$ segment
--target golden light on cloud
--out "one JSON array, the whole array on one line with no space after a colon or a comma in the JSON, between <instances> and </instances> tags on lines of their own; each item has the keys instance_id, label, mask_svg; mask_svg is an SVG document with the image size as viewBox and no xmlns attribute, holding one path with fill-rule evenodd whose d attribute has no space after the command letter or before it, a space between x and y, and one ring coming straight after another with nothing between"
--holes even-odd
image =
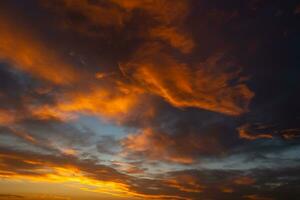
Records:
<instances>
[{"instance_id":1,"label":"golden light on cloud","mask_svg":"<svg viewBox=\"0 0 300 200\"><path fill-rule=\"evenodd\" d=\"M271 139L273 138L272 134L266 133L256 134L251 132L251 125L249 124L245 124L237 128L239 135L239 137L245 139L249 140L264 139Z\"/></svg>"},{"instance_id":2,"label":"golden light on cloud","mask_svg":"<svg viewBox=\"0 0 300 200\"><path fill-rule=\"evenodd\" d=\"M103 116L110 118L110 117L117 118L123 115L128 113L138 103L139 99L139 95L141 95L143 91L141 91L138 87L134 87L129 86L129 89L121 85L114 88L108 88L102 87L93 89L88 92L76 92L66 96L66 100L58 104L57 109L63 112L80 112Z\"/></svg>"},{"instance_id":3,"label":"golden light on cloud","mask_svg":"<svg viewBox=\"0 0 300 200\"><path fill-rule=\"evenodd\" d=\"M163 160L176 163L190 164L194 162L193 156L183 155L179 155L175 152L172 153L170 150L174 146L176 146L176 142L169 136L165 134L154 132L156 131L148 128L137 134L128 135L122 142L122 146L123 145L125 149L124 156L128 153L132 152L133 153L144 153L149 159L158 160ZM153 146L157 147L153 150Z\"/></svg>"},{"instance_id":4,"label":"golden light on cloud","mask_svg":"<svg viewBox=\"0 0 300 200\"><path fill-rule=\"evenodd\" d=\"M248 111L248 105L254 94L244 83L238 83L235 85L230 85L229 82L233 79L237 78L238 74L237 72L224 72L218 65L219 61L222 57L218 55L207 59L204 63L198 64L193 70L184 63L178 61L172 57L164 53L162 49L158 46L147 46L149 47L142 48L133 59L132 61L121 66L121 70L130 77L137 81L144 87L151 92L162 97L174 106L182 108L189 107L194 107L222 113L230 115L239 115ZM158 51L162 51L158 55Z\"/></svg>"},{"instance_id":5,"label":"golden light on cloud","mask_svg":"<svg viewBox=\"0 0 300 200\"><path fill-rule=\"evenodd\" d=\"M28 159L23 160L19 155L8 155L0 154L0 178L4 181L21 181L37 183L48 183L55 184L62 187L70 187L78 190L77 193L86 192L93 194L92 196L105 195L122 199L164 199L169 200L173 199L184 200L189 198L187 198L175 195L161 194L147 194L134 190L130 184L129 186L129 180L124 179L116 180L111 179L109 180L101 180L101 175L97 174L97 170L94 172L90 172L80 169L80 167L68 164L64 165L58 165L47 161ZM188 182L182 185L174 179L166 180L161 183L169 186L170 187L186 192L201 192L203 186L198 185L192 177L180 177ZM25 166L27 165L31 167L21 173L12 171L15 169L5 169L6 164L2 163L2 159L11 159ZM107 173L105 169L98 169L98 173ZM49 199L49 194L45 196ZM72 196L77 194L69 194Z\"/></svg>"},{"instance_id":6,"label":"golden light on cloud","mask_svg":"<svg viewBox=\"0 0 300 200\"><path fill-rule=\"evenodd\" d=\"M165 183L168 184L168 185L178 189L181 191L187 192L198 193L202 193L205 188L205 186L199 183L197 179L195 177L187 175L183 175L179 176L175 177L177 178L168 179L170 180L165 180Z\"/></svg>"},{"instance_id":7,"label":"golden light on cloud","mask_svg":"<svg viewBox=\"0 0 300 200\"><path fill-rule=\"evenodd\" d=\"M15 118L14 113L10 111L4 110L0 110L0 124L4 125L8 125L14 122Z\"/></svg>"},{"instance_id":8,"label":"golden light on cloud","mask_svg":"<svg viewBox=\"0 0 300 200\"><path fill-rule=\"evenodd\" d=\"M5 180L26 181L41 182L63 184L62 186L64 187L69 185L71 187L75 187L80 190L103 194L109 194L114 196L123 197L131 197L133 193L129 190L128 186L124 183L113 181L103 181L92 178L87 172L84 172L75 166L69 165L56 165L47 161L32 160L28 159L22 160L21 156L15 155L5 155L1 154L0 157L0 177ZM28 171L23 173L14 172L13 169L5 169L6 165L2 162L2 159L10 159L21 164L25 166L32 166L32 169L28 168Z\"/></svg>"},{"instance_id":9,"label":"golden light on cloud","mask_svg":"<svg viewBox=\"0 0 300 200\"><path fill-rule=\"evenodd\" d=\"M52 0L0 1L0 200L148 200L247 199L251 200L292 199L299 196L299 154L300 134L298 110L299 100L297 44L298 5L290 1L278 2L252 0L239 2L182 0Z\"/></svg>"},{"instance_id":10,"label":"golden light on cloud","mask_svg":"<svg viewBox=\"0 0 300 200\"><path fill-rule=\"evenodd\" d=\"M51 166L48 170L52 172L52 173L42 175L38 177L21 175L15 174L11 174L1 175L1 178L12 180L41 182L63 184L68 186L75 187L79 190L87 191L97 193L103 194L107 194L120 197L132 197L126 185L119 183L106 181L102 181L94 180L85 176L79 171L75 169L57 167L51 168ZM32 163L29 160L28 163ZM89 189L93 187L95 189Z\"/></svg>"},{"instance_id":11,"label":"golden light on cloud","mask_svg":"<svg viewBox=\"0 0 300 200\"><path fill-rule=\"evenodd\" d=\"M0 17L0 33L1 37L0 46L0 58L12 63L12 65L18 69L22 70L31 74L34 76L50 81L57 84L68 84L72 82L78 78L73 67L70 65L64 62L62 58L53 51L46 47L47 45L33 36L34 34L27 30L24 26L12 21L11 19L6 19L2 14Z\"/></svg>"},{"instance_id":12,"label":"golden light on cloud","mask_svg":"<svg viewBox=\"0 0 300 200\"><path fill-rule=\"evenodd\" d=\"M190 53L194 47L195 45L192 39L187 36L186 33L182 33L180 32L181 30L175 27L157 27L150 31L150 35L153 37L161 38L163 40L169 43L173 47L178 49L184 53Z\"/></svg>"}]
</instances>

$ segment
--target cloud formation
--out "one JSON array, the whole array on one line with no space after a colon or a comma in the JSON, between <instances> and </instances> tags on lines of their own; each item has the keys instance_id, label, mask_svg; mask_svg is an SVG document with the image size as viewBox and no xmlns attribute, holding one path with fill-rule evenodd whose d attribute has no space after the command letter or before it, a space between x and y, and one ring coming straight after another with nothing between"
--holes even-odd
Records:
<instances>
[{"instance_id":1,"label":"cloud formation","mask_svg":"<svg viewBox=\"0 0 300 200\"><path fill-rule=\"evenodd\" d=\"M160 96L173 105L177 107L194 107L219 112L230 115L238 115L247 111L249 102L254 95L245 84L241 83L238 79L235 84L230 84L230 81L238 78L238 72L227 72L229 63L224 62L221 55L215 55L207 59L206 61L195 66L189 66L176 60L176 59L169 55L164 53L162 49L158 46L154 45L155 46L145 47L139 50L136 56L128 63L121 66L122 71L129 77L131 77L150 91L155 94Z\"/></svg>"},{"instance_id":2,"label":"cloud formation","mask_svg":"<svg viewBox=\"0 0 300 200\"><path fill-rule=\"evenodd\" d=\"M25 2L12 1L0 1L0 199L66 199L71 200L116 199L157 199L162 200L233 199L268 200L295 199L299 194L299 93L299 60L295 52L299 52L299 40L297 4L292 2L249 1L245 2L205 0L201 1L187 0L82 0L41 1L29 0Z\"/></svg>"},{"instance_id":3,"label":"cloud formation","mask_svg":"<svg viewBox=\"0 0 300 200\"><path fill-rule=\"evenodd\" d=\"M73 82L78 76L75 69L70 65L64 62L63 59L52 50L50 51L51 47L44 47L48 45L35 38L34 34L28 30L24 31L25 27L22 29L19 24L14 24L10 19L6 19L6 17L2 16L0 17L1 31L0 33L2 38L0 45L0 55L1 59L11 63L15 67L29 73L35 77L50 81L57 84L69 84Z\"/></svg>"}]
</instances>

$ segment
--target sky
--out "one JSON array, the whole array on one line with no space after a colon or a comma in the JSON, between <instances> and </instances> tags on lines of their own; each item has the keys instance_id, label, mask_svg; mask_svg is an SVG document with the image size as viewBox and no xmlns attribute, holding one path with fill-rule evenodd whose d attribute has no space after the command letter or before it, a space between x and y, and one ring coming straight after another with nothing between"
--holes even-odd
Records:
<instances>
[{"instance_id":1,"label":"sky","mask_svg":"<svg viewBox=\"0 0 300 200\"><path fill-rule=\"evenodd\" d=\"M83 0L0 0L0 200L237 200L296 200L300 198L300 54L300 2L291 0Z\"/></svg>"}]
</instances>

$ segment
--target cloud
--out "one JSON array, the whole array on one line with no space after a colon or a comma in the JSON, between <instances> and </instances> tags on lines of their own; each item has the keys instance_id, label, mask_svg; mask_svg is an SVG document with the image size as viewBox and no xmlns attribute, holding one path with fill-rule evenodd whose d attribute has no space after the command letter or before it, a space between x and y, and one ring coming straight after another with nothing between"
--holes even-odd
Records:
<instances>
[{"instance_id":1,"label":"cloud","mask_svg":"<svg viewBox=\"0 0 300 200\"><path fill-rule=\"evenodd\" d=\"M1 171L0 175L2 178L14 180L15 179L25 179L39 181L63 183L72 182L76 182L85 187L84 185L90 185L99 189L98 193L102 191L101 187L104 181L107 186L102 192L111 192L115 189L117 193L118 189L122 189L125 194L126 192L125 188L127 176L120 174L115 170L105 166L96 164L95 162L90 160L80 161L73 156L67 155L56 156L50 155L43 155L27 152L20 152L1 149Z\"/></svg>"},{"instance_id":2,"label":"cloud","mask_svg":"<svg viewBox=\"0 0 300 200\"><path fill-rule=\"evenodd\" d=\"M195 45L192 39L185 33L180 30L179 31L177 27L167 27L161 26L163 27L152 28L154 29L150 30L150 35L153 37L159 38L164 41L167 42L173 47L178 49L184 53L188 53L191 52Z\"/></svg>"},{"instance_id":3,"label":"cloud","mask_svg":"<svg viewBox=\"0 0 300 200\"><path fill-rule=\"evenodd\" d=\"M27 152L23 152L1 149L0 157L1 165L1 171L0 176L5 179L12 180L18 179L27 180L33 180L39 182L69 183L74 182L78 183L81 189L86 189L89 187L95 188L90 191L104 193L115 193L113 194L122 197L141 197L146 199L150 198L159 199L189 199L185 197L192 190L199 190L200 186L195 185L198 181L192 177L187 175L186 176L182 175L177 177L169 178L163 181L139 178L135 178L118 172L110 167L98 164L93 160L79 160L75 157L71 155L59 155L55 156L51 155L43 155ZM177 193L176 191L184 191L186 194ZM181 180L187 180L185 184L180 183ZM175 192L171 190L175 188Z\"/></svg>"},{"instance_id":4,"label":"cloud","mask_svg":"<svg viewBox=\"0 0 300 200\"><path fill-rule=\"evenodd\" d=\"M239 81L233 84L229 82L238 78L238 72L228 72L228 66L232 63L227 63L222 56L218 55L210 57L206 61L195 66L189 66L185 63L179 61L164 52L159 45L150 45L139 50L132 60L121 66L121 70L128 76L144 87L153 94L158 95L162 97L171 104L179 108L194 107L222 113L230 115L239 115L248 111L248 105L254 94L245 84Z\"/></svg>"},{"instance_id":5,"label":"cloud","mask_svg":"<svg viewBox=\"0 0 300 200\"><path fill-rule=\"evenodd\" d=\"M13 112L9 111L10 110L1 109L0 112L0 124L3 125L8 125L12 123L12 121L13 123L15 119L14 118Z\"/></svg>"},{"instance_id":6,"label":"cloud","mask_svg":"<svg viewBox=\"0 0 300 200\"><path fill-rule=\"evenodd\" d=\"M274 135L267 133L258 134L251 132L251 125L249 124L245 124L241 126L237 128L237 129L239 133L239 137L245 139L249 140L264 139L272 139Z\"/></svg>"},{"instance_id":7,"label":"cloud","mask_svg":"<svg viewBox=\"0 0 300 200\"><path fill-rule=\"evenodd\" d=\"M174 131L173 128L169 129L162 130L156 129L146 128L139 132L135 134L130 134L125 138L121 142L123 149L123 154L124 156L132 159L141 158L148 160L155 160L168 162L173 163L186 164L190 164L197 163L202 156L204 157L210 155L217 155L227 150L227 144L221 143L219 142L221 134L226 134L225 131L223 133L219 131L215 132L212 130L203 129L201 130L205 132L202 134L198 133L197 130L185 130L187 131L182 133L180 125L184 126L184 122L183 124L177 124L173 125L179 130ZM157 148L152 148L155 146ZM200 127L199 132L201 131Z\"/></svg>"},{"instance_id":8,"label":"cloud","mask_svg":"<svg viewBox=\"0 0 300 200\"><path fill-rule=\"evenodd\" d=\"M177 0L77 0L31 1L24 3L12 0L0 3L0 146L0 174L2 181L21 180L28 186L32 181L38 184L51 182L58 187L65 185L74 187L79 191L95 195L98 200L104 194L122 199L172 199L185 200L208 199L292 199L298 195L299 175L299 128L298 103L297 58L293 52L297 52L296 21L295 5L288 3L284 6L258 1L237 4L232 2ZM58 194L42 197L46 199L65 198ZM33 192L39 193L41 187L33 187ZM24 196L24 199L39 199L34 196ZM16 187L16 196L23 187ZM293 51L289 51L288 46L292 46Z\"/></svg>"},{"instance_id":9,"label":"cloud","mask_svg":"<svg viewBox=\"0 0 300 200\"><path fill-rule=\"evenodd\" d=\"M202 185L199 180L195 177L191 175L187 174L183 174L173 177L170 179L165 180L165 183L169 186L179 189L181 191L195 193L201 193L205 189L205 185Z\"/></svg>"},{"instance_id":10,"label":"cloud","mask_svg":"<svg viewBox=\"0 0 300 200\"><path fill-rule=\"evenodd\" d=\"M102 136L100 140L97 143L97 150L98 150L100 154L110 154L112 155L118 152L119 145L118 141L114 137L108 136Z\"/></svg>"},{"instance_id":11,"label":"cloud","mask_svg":"<svg viewBox=\"0 0 300 200\"><path fill-rule=\"evenodd\" d=\"M66 98L66 103L62 103L57 106L63 111L72 112L72 111L76 112L80 111L103 115L108 117L113 116L117 116L127 114L135 105L139 98L139 94L141 93L139 89L134 87L129 88L118 86L114 92L109 88L95 88L95 90L92 89L92 91L79 93L75 92L70 94L70 100L68 103L68 95Z\"/></svg>"},{"instance_id":12,"label":"cloud","mask_svg":"<svg viewBox=\"0 0 300 200\"><path fill-rule=\"evenodd\" d=\"M115 3L126 9L130 10L137 9L142 9L146 11L161 23L165 23L166 24L180 22L180 20L183 20L188 11L188 1L184 0L176 0L171 2L167 0L157 1L159 0L150 1L144 0L140 1L136 0L131 1L113 0L111 1Z\"/></svg>"},{"instance_id":13,"label":"cloud","mask_svg":"<svg viewBox=\"0 0 300 200\"><path fill-rule=\"evenodd\" d=\"M93 187L92 191L101 193L114 192L117 196L130 197L134 196L146 199L193 199L206 198L221 199L249 197L254 194L258 197L271 198L270 195L274 192L283 192L281 196L287 192L284 185L289 184L290 189L296 187L297 183L287 182L284 180L299 178L298 173L299 169L297 166L293 168L271 169L258 169L247 171L233 170L210 170L206 169L198 170L191 170L171 171L151 179L145 178L140 178L129 175L123 174L108 166L98 164L96 160L86 159L79 159L72 155L46 155L25 151L17 151L0 148L0 154L1 170L0 177L11 180L20 179L59 183L78 182L81 189L88 188L88 184ZM219 189L226 187L238 192L225 192ZM296 195L297 190L289 195Z\"/></svg>"},{"instance_id":14,"label":"cloud","mask_svg":"<svg viewBox=\"0 0 300 200\"><path fill-rule=\"evenodd\" d=\"M255 180L254 179L250 177L245 176L243 177L239 177L233 180L235 181L232 181L236 184L241 185L251 185L255 184Z\"/></svg>"},{"instance_id":15,"label":"cloud","mask_svg":"<svg viewBox=\"0 0 300 200\"><path fill-rule=\"evenodd\" d=\"M78 75L73 67L64 61L61 56L52 50L50 46L47 47L47 44L37 38L33 32L29 31L25 25L21 25L17 22L12 20L11 18L6 18L4 14L1 14L0 19L0 32L1 36L0 49L0 58L12 64L16 68L26 72L36 77L52 82L56 84L69 84L78 78Z\"/></svg>"},{"instance_id":16,"label":"cloud","mask_svg":"<svg viewBox=\"0 0 300 200\"><path fill-rule=\"evenodd\" d=\"M262 197L254 194L252 195L246 195L245 194L244 199L255 200L271 200L274 198Z\"/></svg>"},{"instance_id":17,"label":"cloud","mask_svg":"<svg viewBox=\"0 0 300 200\"><path fill-rule=\"evenodd\" d=\"M137 33L136 37L152 40L161 40L184 53L190 53L195 45L193 39L187 33L183 25L187 15L189 5L187 0L176 0L171 2L167 0L159 1L149 1L145 0L139 1L126 1L112 0L103 2L97 1L92 2L87 0L82 1L74 0L66 0L64 1L43 1L42 5L47 8L55 12L58 16L58 21L62 28L66 29L70 29L85 35L95 37L106 37L108 33L105 31L112 30L122 33L126 28L127 25L141 18L150 22L138 26L136 31Z\"/></svg>"},{"instance_id":18,"label":"cloud","mask_svg":"<svg viewBox=\"0 0 300 200\"><path fill-rule=\"evenodd\" d=\"M298 128L294 129L290 129L282 130L280 133L283 138L287 140L289 140L296 139L300 137L300 129L296 129Z\"/></svg>"},{"instance_id":19,"label":"cloud","mask_svg":"<svg viewBox=\"0 0 300 200\"><path fill-rule=\"evenodd\" d=\"M149 159L160 160L164 160L166 161L187 164L193 163L194 161L193 157L186 155L181 155L176 152L171 152L176 148L174 148L177 144L172 137L164 133L158 133L150 129L145 129L142 133L135 135L130 135L121 142L125 150L125 154L132 152L132 153L137 154L141 154L145 156ZM155 149L152 147L155 146Z\"/></svg>"},{"instance_id":20,"label":"cloud","mask_svg":"<svg viewBox=\"0 0 300 200\"><path fill-rule=\"evenodd\" d=\"M63 1L43 1L41 2L43 6L55 12L60 19L59 23L62 28L67 29L72 29L80 33L91 36L97 36L102 34L97 31L101 27L105 27L107 28L112 27L116 27L121 28L128 21L130 17L130 13L126 12L116 5L108 1L104 2L100 2L94 1L94 3L90 1L86 0L81 1L77 0L65 0Z\"/></svg>"}]
</instances>

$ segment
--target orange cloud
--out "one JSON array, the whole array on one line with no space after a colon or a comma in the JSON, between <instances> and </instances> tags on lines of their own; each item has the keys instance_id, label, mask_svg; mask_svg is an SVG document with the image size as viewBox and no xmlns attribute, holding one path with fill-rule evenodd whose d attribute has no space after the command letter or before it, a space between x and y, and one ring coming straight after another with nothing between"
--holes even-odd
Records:
<instances>
[{"instance_id":1,"label":"orange cloud","mask_svg":"<svg viewBox=\"0 0 300 200\"><path fill-rule=\"evenodd\" d=\"M176 199L185 200L190 199L186 197L191 190L199 192L202 187L198 184L197 180L190 176L185 176L177 177L178 181L183 180L188 181L183 184L172 181L167 182L159 180L141 179L122 174L111 168L106 166L97 164L91 160L80 160L73 156L64 154L60 156L47 155L43 155L26 152L21 152L3 151L1 148L0 157L0 178L3 180L14 180L33 181L37 183L47 183L64 184L61 186L71 186L83 191L90 192L94 194L106 194L111 196L129 199L163 199L167 200ZM181 191L188 192L185 194L169 191L169 188L176 188ZM153 189L154 193L143 189L152 186L156 184L158 189Z\"/></svg>"},{"instance_id":2,"label":"orange cloud","mask_svg":"<svg viewBox=\"0 0 300 200\"><path fill-rule=\"evenodd\" d=\"M32 136L24 131L22 131L12 128L9 129L12 131L13 135L14 134L19 137L20 137L29 142L34 144L37 143L36 139Z\"/></svg>"},{"instance_id":3,"label":"orange cloud","mask_svg":"<svg viewBox=\"0 0 300 200\"><path fill-rule=\"evenodd\" d=\"M78 78L76 73L73 67L64 62L62 58L54 51L44 43L38 40L33 33L26 29L30 28L19 24L1 15L0 18L0 33L1 37L0 44L0 59L5 60L9 62L16 68L24 71L31 74L36 77L50 81L57 84L64 84L72 82Z\"/></svg>"},{"instance_id":4,"label":"orange cloud","mask_svg":"<svg viewBox=\"0 0 300 200\"><path fill-rule=\"evenodd\" d=\"M128 135L122 142L124 149L124 154L126 155L131 153L138 154L144 154L147 158L155 160L161 160L178 163L187 164L193 163L194 161L193 157L189 155L182 155L178 153L172 151L176 145L176 141L168 135L163 133L158 133L153 130L149 128L144 130L138 134Z\"/></svg>"},{"instance_id":5,"label":"orange cloud","mask_svg":"<svg viewBox=\"0 0 300 200\"><path fill-rule=\"evenodd\" d=\"M200 154L204 154L206 155L214 153L218 153L222 151L223 147L213 138L203 136L199 137L196 133L177 134L172 135L164 132L157 131L151 128L144 128L141 132L134 134L129 135L120 142L123 148L122 156L127 157L141 157L146 159L153 160L164 161L172 163L189 164L196 162Z\"/></svg>"},{"instance_id":6,"label":"orange cloud","mask_svg":"<svg viewBox=\"0 0 300 200\"><path fill-rule=\"evenodd\" d=\"M111 118L119 119L133 110L134 106L139 102L139 97L144 92L137 87L133 86L121 84L117 86L103 87L96 87L86 91L74 91L66 94L64 99L60 102L58 104L56 108L59 112L79 112Z\"/></svg>"},{"instance_id":7,"label":"orange cloud","mask_svg":"<svg viewBox=\"0 0 300 200\"><path fill-rule=\"evenodd\" d=\"M195 66L187 66L187 64L177 61L172 57L164 53L162 49L158 46L151 46L140 49L134 58L128 63L121 65L121 70L129 77L136 81L147 90L152 93L162 97L171 104L176 107L182 108L189 107L194 107L222 113L230 115L239 115L248 111L248 105L254 94L244 83L240 82L233 85L229 83L231 80L239 78L238 72L226 72L226 67L222 67L221 56L214 56L207 59L206 61Z\"/></svg>"},{"instance_id":8,"label":"orange cloud","mask_svg":"<svg viewBox=\"0 0 300 200\"><path fill-rule=\"evenodd\" d=\"M232 193L235 191L233 189L229 187L224 186L220 188L221 191L225 193Z\"/></svg>"},{"instance_id":9,"label":"orange cloud","mask_svg":"<svg viewBox=\"0 0 300 200\"><path fill-rule=\"evenodd\" d=\"M258 195L254 194L252 195L246 195L245 194L244 199L253 200L273 200L273 198L266 197L262 197Z\"/></svg>"},{"instance_id":10,"label":"orange cloud","mask_svg":"<svg viewBox=\"0 0 300 200\"><path fill-rule=\"evenodd\" d=\"M96 78L91 82L83 82L83 87L73 88L68 88L53 96L54 103L50 104L36 104L34 98L24 97L24 102L28 116L43 120L57 119L63 121L69 121L76 120L79 114L85 114L102 118L102 119L113 120L117 123L124 122L137 112L140 117L146 120L155 117L156 113L155 103L151 102L151 97L144 88L129 82L121 76L117 77L105 76L98 81ZM0 121L3 117L3 122L9 120L4 116L9 115L5 109L0 114Z\"/></svg>"},{"instance_id":11,"label":"orange cloud","mask_svg":"<svg viewBox=\"0 0 300 200\"><path fill-rule=\"evenodd\" d=\"M168 179L164 181L168 186L173 187L179 190L184 192L199 193L204 192L202 191L206 188L204 185L200 184L198 179L195 176L184 174L180 175L179 175L170 179Z\"/></svg>"},{"instance_id":12,"label":"orange cloud","mask_svg":"<svg viewBox=\"0 0 300 200\"><path fill-rule=\"evenodd\" d=\"M0 109L0 125L5 126L9 125L15 121L15 113L11 111L3 109Z\"/></svg>"},{"instance_id":13,"label":"orange cloud","mask_svg":"<svg viewBox=\"0 0 300 200\"><path fill-rule=\"evenodd\" d=\"M167 27L164 26L160 27L154 28L150 30L150 34L152 37L156 37L161 39L166 42L170 44L171 46L180 50L184 53L188 53L191 52L195 45L192 39L184 32L178 28L176 27Z\"/></svg>"},{"instance_id":14,"label":"orange cloud","mask_svg":"<svg viewBox=\"0 0 300 200\"><path fill-rule=\"evenodd\" d=\"M251 129L249 128L251 128L250 124L245 124L237 128L239 135L239 137L245 139L249 140L264 139L271 139L273 138L272 134L255 134L250 131Z\"/></svg>"},{"instance_id":15,"label":"orange cloud","mask_svg":"<svg viewBox=\"0 0 300 200\"><path fill-rule=\"evenodd\" d=\"M104 174L109 173L105 167L97 166L92 163L76 163L73 157L66 157L69 159L65 161L58 157L44 156L34 155L28 155L24 158L22 155L14 154L4 154L0 153L0 177L4 179L15 180L30 180L40 182L49 182L70 184L73 183L78 183L78 189L93 188L93 192L111 194L122 197L128 197L132 196L130 191L124 180L116 181L113 173L111 177ZM89 174L93 171L89 171L88 167L92 167L99 172L108 177L101 180L95 177L94 178ZM122 175L115 172L115 175L122 177Z\"/></svg>"},{"instance_id":16,"label":"orange cloud","mask_svg":"<svg viewBox=\"0 0 300 200\"><path fill-rule=\"evenodd\" d=\"M251 185L255 183L256 182L255 179L251 178L252 177L242 176L244 177L239 177L233 180L234 183L238 185Z\"/></svg>"}]
</instances>

